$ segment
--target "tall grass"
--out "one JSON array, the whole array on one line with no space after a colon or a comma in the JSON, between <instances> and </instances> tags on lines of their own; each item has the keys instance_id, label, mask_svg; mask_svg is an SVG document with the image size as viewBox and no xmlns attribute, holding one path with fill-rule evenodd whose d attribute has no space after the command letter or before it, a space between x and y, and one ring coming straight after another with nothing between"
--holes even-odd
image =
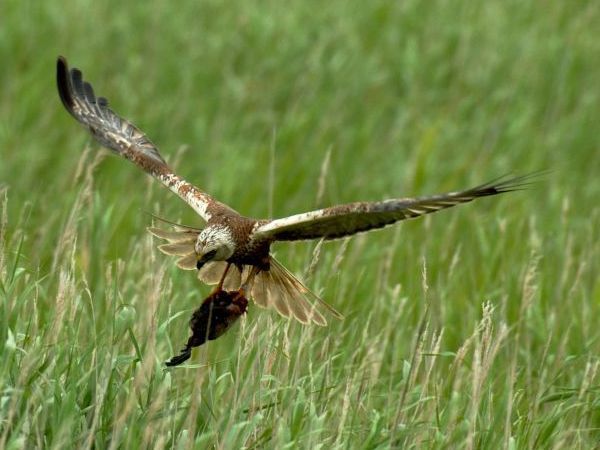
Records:
<instances>
[{"instance_id":1,"label":"tall grass","mask_svg":"<svg viewBox=\"0 0 600 450\"><path fill-rule=\"evenodd\" d=\"M81 0L67 4L4 1L0 21L0 95L0 448L593 448L600 439L599 393L600 233L600 145L596 122L600 116L599 9L594 2L386 2L160 2L132 5ZM347 317L325 328L305 327L254 307L229 334L196 350L190 364L168 371L162 364L186 342L188 317L210 290L158 252L145 229L152 221L144 211L199 226L192 211L129 164L102 152L62 109L53 85L55 56L67 55L118 111L145 130L179 173L249 216L281 216L334 203L434 193L466 187L508 172L521 173L547 168L554 171L531 190L477 202L396 227L338 242L276 245L277 257Z\"/></svg>"}]
</instances>

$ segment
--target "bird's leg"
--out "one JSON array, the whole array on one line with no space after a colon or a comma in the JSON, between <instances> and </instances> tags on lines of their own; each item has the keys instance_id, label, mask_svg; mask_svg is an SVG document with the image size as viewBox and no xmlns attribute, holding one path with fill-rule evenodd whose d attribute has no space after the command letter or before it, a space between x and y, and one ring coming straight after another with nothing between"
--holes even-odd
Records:
<instances>
[{"instance_id":1,"label":"bird's leg","mask_svg":"<svg viewBox=\"0 0 600 450\"><path fill-rule=\"evenodd\" d=\"M220 280L218 284L215 289L214 288L213 294L221 291L226 277L231 265L231 263L228 263Z\"/></svg>"},{"instance_id":2,"label":"bird's leg","mask_svg":"<svg viewBox=\"0 0 600 450\"><path fill-rule=\"evenodd\" d=\"M249 273L245 281L243 281L238 291L238 295L242 297L245 297L246 292L248 292L251 288L253 283L256 276L260 271L260 269L256 266L251 266L250 272Z\"/></svg>"}]
</instances>

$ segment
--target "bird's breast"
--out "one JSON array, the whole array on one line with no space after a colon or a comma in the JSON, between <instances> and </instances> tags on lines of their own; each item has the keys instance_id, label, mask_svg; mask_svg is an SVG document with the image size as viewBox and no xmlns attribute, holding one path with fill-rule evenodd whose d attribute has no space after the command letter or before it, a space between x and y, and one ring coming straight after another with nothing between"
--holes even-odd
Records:
<instances>
[{"instance_id":1,"label":"bird's breast","mask_svg":"<svg viewBox=\"0 0 600 450\"><path fill-rule=\"evenodd\" d=\"M255 242L250 240L244 244L239 246L228 261L238 265L250 265L259 267L264 269L268 269L269 263L269 258L270 242Z\"/></svg>"}]
</instances>

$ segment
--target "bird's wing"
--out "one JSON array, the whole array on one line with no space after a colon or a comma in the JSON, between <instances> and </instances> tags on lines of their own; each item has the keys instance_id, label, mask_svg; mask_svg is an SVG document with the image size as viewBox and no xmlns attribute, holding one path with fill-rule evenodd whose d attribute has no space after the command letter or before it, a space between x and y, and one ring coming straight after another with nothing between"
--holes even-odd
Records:
<instances>
[{"instance_id":1,"label":"bird's wing","mask_svg":"<svg viewBox=\"0 0 600 450\"><path fill-rule=\"evenodd\" d=\"M159 245L158 248L162 253L178 257L177 266L184 270L196 270L197 256L195 252L195 243L201 230L187 227L174 226L174 230L169 230L153 227L146 228L152 235L160 239L167 240L166 244Z\"/></svg>"},{"instance_id":2,"label":"bird's wing","mask_svg":"<svg viewBox=\"0 0 600 450\"><path fill-rule=\"evenodd\" d=\"M322 238L327 239L335 239L387 226L401 220L414 218L444 209L482 197L490 196L522 189L530 183L531 178L540 174L536 173L519 177L510 178L503 177L488 183L466 190L444 194L417 198L390 199L378 202L359 202L334 206L329 208L308 212L270 221L257 227L254 231L252 238L288 241Z\"/></svg>"},{"instance_id":3,"label":"bird's wing","mask_svg":"<svg viewBox=\"0 0 600 450\"><path fill-rule=\"evenodd\" d=\"M57 61L57 85L60 97L64 106L71 115L88 128L94 138L104 146L121 156L129 160L157 179L186 202L207 222L214 214L235 213L231 208L217 201L207 194L178 176L169 168L156 147L146 136L142 131L130 122L120 117L109 108L107 100L103 97L96 97L91 85L83 79L81 71L75 68L70 70L65 57L59 57Z\"/></svg>"}]
</instances>

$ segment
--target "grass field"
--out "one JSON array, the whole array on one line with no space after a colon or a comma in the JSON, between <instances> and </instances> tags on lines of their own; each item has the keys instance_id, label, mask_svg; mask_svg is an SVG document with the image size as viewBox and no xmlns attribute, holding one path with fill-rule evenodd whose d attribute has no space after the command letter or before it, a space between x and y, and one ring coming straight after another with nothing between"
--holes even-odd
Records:
<instances>
[{"instance_id":1,"label":"grass field","mask_svg":"<svg viewBox=\"0 0 600 450\"><path fill-rule=\"evenodd\" d=\"M600 441L600 140L600 4L589 1L336 1L158 2L131 4L77 0L65 3L6 0L0 10L0 246L0 448L224 448L392 448L594 448ZM276 245L277 257L347 317L324 328L302 326L255 307L225 336L196 350L188 365L165 371L163 362L180 350L188 335L187 318L211 290L157 251L145 229L152 221L145 211L195 226L201 223L187 206L130 164L101 150L62 108L55 89L55 59L61 53L82 70L117 111L145 130L177 172L247 215L276 217L341 202L438 193L472 186L507 173L522 174L541 169L552 171L530 190L479 201L392 228L338 242Z\"/></svg>"}]
</instances>

